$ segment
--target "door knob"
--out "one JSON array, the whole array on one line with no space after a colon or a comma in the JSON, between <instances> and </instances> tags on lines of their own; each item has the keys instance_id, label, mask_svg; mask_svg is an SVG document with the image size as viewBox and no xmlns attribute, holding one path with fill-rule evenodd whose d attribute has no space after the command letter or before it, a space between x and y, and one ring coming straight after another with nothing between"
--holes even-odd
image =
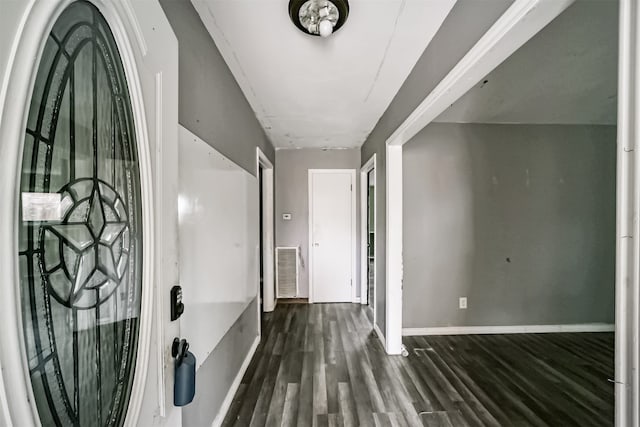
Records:
<instances>
[{"instance_id":1,"label":"door knob","mask_svg":"<svg viewBox=\"0 0 640 427\"><path fill-rule=\"evenodd\" d=\"M319 243L315 242L314 245L316 247L320 246L319 245Z\"/></svg>"}]
</instances>

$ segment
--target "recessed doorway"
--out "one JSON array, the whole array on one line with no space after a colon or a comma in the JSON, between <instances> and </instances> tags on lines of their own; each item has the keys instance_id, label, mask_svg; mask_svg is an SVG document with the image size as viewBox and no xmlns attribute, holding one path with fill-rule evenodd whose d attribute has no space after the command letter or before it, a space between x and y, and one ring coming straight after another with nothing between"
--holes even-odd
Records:
<instances>
[{"instance_id":1,"label":"recessed doorway","mask_svg":"<svg viewBox=\"0 0 640 427\"><path fill-rule=\"evenodd\" d=\"M257 148L257 165L256 176L258 181L259 193L259 273L258 282L259 286L258 291L258 321L260 325L263 312L270 312L274 310L276 302L275 296L274 257L274 183L273 164L259 148Z\"/></svg>"},{"instance_id":2,"label":"recessed doorway","mask_svg":"<svg viewBox=\"0 0 640 427\"><path fill-rule=\"evenodd\" d=\"M366 312L369 319L376 325L376 223L376 159L374 154L365 164L361 169L360 173L361 185L361 303L368 306Z\"/></svg>"}]
</instances>

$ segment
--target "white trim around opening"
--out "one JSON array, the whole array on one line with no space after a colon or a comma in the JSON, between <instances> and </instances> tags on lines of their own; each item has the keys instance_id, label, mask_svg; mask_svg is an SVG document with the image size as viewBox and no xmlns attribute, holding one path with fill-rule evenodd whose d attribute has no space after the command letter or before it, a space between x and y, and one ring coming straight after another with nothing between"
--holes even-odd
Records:
<instances>
[{"instance_id":1,"label":"white trim around opening","mask_svg":"<svg viewBox=\"0 0 640 427\"><path fill-rule=\"evenodd\" d=\"M361 283L360 300L361 304L365 305L369 304L369 272L368 241L369 232L368 228L369 224L369 206L368 193L369 189L368 174L372 171L376 171L376 154L373 154L369 160L361 167L360 172L360 274ZM376 228L377 230L376 209L377 200L376 187L376 178L374 174L373 190L374 200L372 208L374 212L373 228L374 232L373 250L374 254L373 265L373 290L374 296L372 309L373 311L373 322L376 323L376 300L375 296L376 288L376 268L377 264L376 257L377 253L376 249L377 237Z\"/></svg>"},{"instance_id":2,"label":"white trim around opening","mask_svg":"<svg viewBox=\"0 0 640 427\"><path fill-rule=\"evenodd\" d=\"M274 310L277 302L275 295L274 251L274 167L272 163L259 147L256 147L257 164L256 175L259 183L259 173L262 168L262 196L260 202L262 205L262 222L261 226L262 238L262 250L263 274L262 288L263 302L263 312L270 312ZM260 298L260 289L258 289L258 298ZM260 310L260 304L258 300L258 310Z\"/></svg>"},{"instance_id":3,"label":"white trim around opening","mask_svg":"<svg viewBox=\"0 0 640 427\"><path fill-rule=\"evenodd\" d=\"M638 147L638 134L640 127L640 120L637 114L640 104L640 40L637 36L640 32L640 7L636 0L622 0L618 3L620 8L619 35L617 157L617 174L616 267L615 282L616 302L615 368L615 426L640 426L640 349L638 345L640 338L640 223L638 217L640 210L640 151Z\"/></svg>"}]
</instances>

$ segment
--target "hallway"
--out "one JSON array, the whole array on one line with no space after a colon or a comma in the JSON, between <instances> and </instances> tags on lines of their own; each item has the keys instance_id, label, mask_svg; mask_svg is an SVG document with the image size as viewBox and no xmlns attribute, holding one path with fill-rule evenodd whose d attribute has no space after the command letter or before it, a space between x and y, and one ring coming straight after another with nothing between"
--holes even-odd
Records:
<instances>
[{"instance_id":1,"label":"hallway","mask_svg":"<svg viewBox=\"0 0 640 427\"><path fill-rule=\"evenodd\" d=\"M296 426L640 426L640 244L640 89L640 0L0 0L0 236L0 335L0 426L141 426L145 427Z\"/></svg>"},{"instance_id":2,"label":"hallway","mask_svg":"<svg viewBox=\"0 0 640 427\"><path fill-rule=\"evenodd\" d=\"M386 355L367 318L365 307L353 304L279 304L274 312L265 316L263 339L244 377L225 420L224 426L298 425L349 426L353 425L374 426L430 425L445 426L479 425L610 425L613 421L613 385L606 380L613 376L613 334L531 334L466 336L404 337L410 354L408 358Z\"/></svg>"}]
</instances>

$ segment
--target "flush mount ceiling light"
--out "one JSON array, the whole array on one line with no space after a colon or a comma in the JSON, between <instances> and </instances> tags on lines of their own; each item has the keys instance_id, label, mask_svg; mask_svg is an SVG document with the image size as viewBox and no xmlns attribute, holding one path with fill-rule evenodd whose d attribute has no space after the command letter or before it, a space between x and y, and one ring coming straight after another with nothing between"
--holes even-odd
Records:
<instances>
[{"instance_id":1,"label":"flush mount ceiling light","mask_svg":"<svg viewBox=\"0 0 640 427\"><path fill-rule=\"evenodd\" d=\"M302 31L308 34L316 36L328 37L342 26L346 20L349 12L348 0L289 0L289 15L294 24Z\"/></svg>"}]
</instances>

